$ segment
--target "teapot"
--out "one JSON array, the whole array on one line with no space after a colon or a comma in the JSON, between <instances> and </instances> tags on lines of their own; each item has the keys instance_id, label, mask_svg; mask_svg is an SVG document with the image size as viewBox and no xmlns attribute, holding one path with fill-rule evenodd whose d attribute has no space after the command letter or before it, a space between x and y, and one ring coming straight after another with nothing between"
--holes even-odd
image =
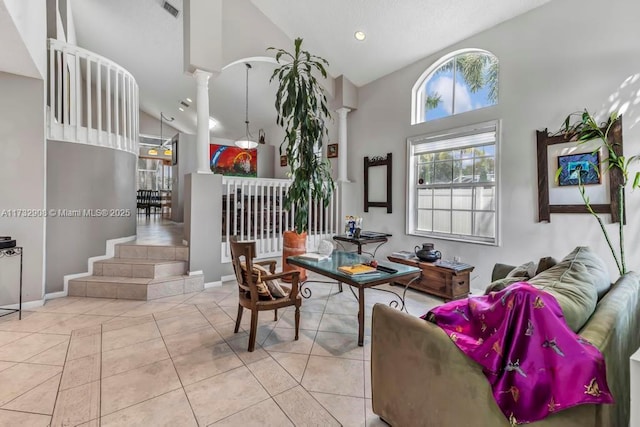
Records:
<instances>
[{"instance_id":1,"label":"teapot","mask_svg":"<svg viewBox=\"0 0 640 427\"><path fill-rule=\"evenodd\" d=\"M414 251L417 257L422 261L430 262L434 262L441 258L441 252L434 249L434 243L423 243L422 248L415 246Z\"/></svg>"}]
</instances>

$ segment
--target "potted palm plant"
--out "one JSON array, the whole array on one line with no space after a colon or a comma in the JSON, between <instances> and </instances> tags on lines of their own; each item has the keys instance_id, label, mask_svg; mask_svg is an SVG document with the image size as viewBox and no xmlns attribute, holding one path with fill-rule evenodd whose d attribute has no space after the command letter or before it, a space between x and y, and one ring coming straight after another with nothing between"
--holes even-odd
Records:
<instances>
[{"instance_id":1,"label":"potted palm plant","mask_svg":"<svg viewBox=\"0 0 640 427\"><path fill-rule=\"evenodd\" d=\"M594 153L602 148L607 156L604 160L605 172L616 173L620 176L617 189L619 201L618 248L616 249L600 215L595 211L586 192L584 183L580 180L581 174L577 173L578 181L578 188L584 203L589 213L594 216L598 223L621 276L627 272L627 267L625 255L624 227L625 223L625 188L630 182L632 189L640 188L640 172L633 173L630 169L631 164L640 160L640 155L624 156L614 142L610 140L609 135L614 125L620 118L617 112L613 112L605 123L599 124L592 114L585 109L584 111L570 114L563 123L561 130L567 140L576 140L578 144L583 144L589 141L598 140L598 145ZM556 172L556 182L562 170L560 167Z\"/></svg>"},{"instance_id":2,"label":"potted palm plant","mask_svg":"<svg viewBox=\"0 0 640 427\"><path fill-rule=\"evenodd\" d=\"M326 78L327 61L302 49L302 38L297 38L294 42L294 51L291 53L283 49L268 48L277 52L275 58L279 65L272 74L270 82L276 80L278 84L275 103L277 114L276 123L284 129L285 135L280 146L280 154L286 156L292 182L285 196L284 204L286 211L293 212L293 230L285 232L283 238L283 264L285 271L296 268L286 263L286 257L306 252L306 234L309 224L309 207L311 201L322 201L325 207L328 205L334 186L329 162L320 155L324 138L328 135L326 124L330 117L325 90L317 79L316 75ZM304 269L301 273L301 280L304 280Z\"/></svg>"}]
</instances>

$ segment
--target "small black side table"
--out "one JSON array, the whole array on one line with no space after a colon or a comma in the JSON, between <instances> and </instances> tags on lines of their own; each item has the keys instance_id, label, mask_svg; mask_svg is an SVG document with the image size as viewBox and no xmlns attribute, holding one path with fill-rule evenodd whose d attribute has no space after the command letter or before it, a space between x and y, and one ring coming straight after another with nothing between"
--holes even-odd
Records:
<instances>
[{"instance_id":1,"label":"small black side table","mask_svg":"<svg viewBox=\"0 0 640 427\"><path fill-rule=\"evenodd\" d=\"M378 244L372 252L363 251L368 254L374 257L379 247L388 241L387 237L392 235L389 234L381 233L373 237L362 237L357 238L344 235L336 235L332 238L339 243L344 248L341 242L351 243L357 246L357 253L362 255L362 246L369 244Z\"/></svg>"},{"instance_id":2,"label":"small black side table","mask_svg":"<svg viewBox=\"0 0 640 427\"><path fill-rule=\"evenodd\" d=\"M17 312L19 313L19 320L21 320L22 294L23 282L22 284L23 264L23 247L14 247L10 248L6 248L0 249L0 259L6 257L13 257L20 256L20 267L19 290L19 302L18 309L12 309L0 308L0 310L6 311L6 313L0 314L0 318L1 317Z\"/></svg>"}]
</instances>

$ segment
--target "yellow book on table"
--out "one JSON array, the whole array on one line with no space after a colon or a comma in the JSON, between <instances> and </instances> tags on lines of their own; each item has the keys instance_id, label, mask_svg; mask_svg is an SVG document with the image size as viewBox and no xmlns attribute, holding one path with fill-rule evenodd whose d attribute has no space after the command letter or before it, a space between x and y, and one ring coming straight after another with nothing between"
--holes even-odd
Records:
<instances>
[{"instance_id":1,"label":"yellow book on table","mask_svg":"<svg viewBox=\"0 0 640 427\"><path fill-rule=\"evenodd\" d=\"M343 266L338 267L338 270L344 273L351 275L367 274L377 272L376 268L363 264L356 264Z\"/></svg>"}]
</instances>

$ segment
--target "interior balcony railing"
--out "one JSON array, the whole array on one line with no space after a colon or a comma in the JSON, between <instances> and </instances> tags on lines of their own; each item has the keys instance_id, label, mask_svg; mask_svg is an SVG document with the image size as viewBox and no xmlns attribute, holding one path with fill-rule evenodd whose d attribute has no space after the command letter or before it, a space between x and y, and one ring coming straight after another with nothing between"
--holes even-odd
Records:
<instances>
[{"instance_id":1,"label":"interior balcony railing","mask_svg":"<svg viewBox=\"0 0 640 427\"><path fill-rule=\"evenodd\" d=\"M139 117L138 86L132 75L123 67L108 59L82 48L49 38L48 81L47 95L48 109L48 139L73 142L118 149L138 154Z\"/></svg>"},{"instance_id":2,"label":"interior balcony railing","mask_svg":"<svg viewBox=\"0 0 640 427\"><path fill-rule=\"evenodd\" d=\"M283 241L282 236L284 231L293 229L292 219L295 214L295 206L289 211L284 209L284 197L291 183L291 180L277 179L251 178L224 177L222 196L222 262L231 262L229 236L237 236L242 240L256 240L256 250L258 258L278 256L282 254ZM309 219L307 236L307 249L313 251L322 239L329 239L340 231L339 218L339 194L340 188L338 185L326 207L319 200L311 200L309 206Z\"/></svg>"}]
</instances>

